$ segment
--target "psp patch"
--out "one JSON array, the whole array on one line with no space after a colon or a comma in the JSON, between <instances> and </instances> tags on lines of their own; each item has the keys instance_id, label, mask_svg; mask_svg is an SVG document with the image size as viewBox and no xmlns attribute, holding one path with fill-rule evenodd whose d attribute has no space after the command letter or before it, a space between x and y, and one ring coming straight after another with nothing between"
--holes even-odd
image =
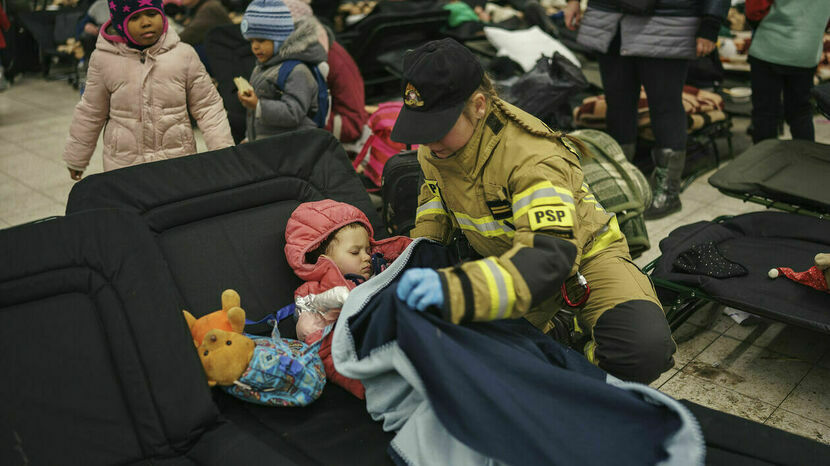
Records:
<instances>
[{"instance_id":1,"label":"psp patch","mask_svg":"<svg viewBox=\"0 0 830 466\"><path fill-rule=\"evenodd\" d=\"M566 231L570 232L573 227L573 214L568 206L560 205L555 206L548 205L531 208L528 212L528 221L532 231L547 229L556 230L562 232Z\"/></svg>"}]
</instances>

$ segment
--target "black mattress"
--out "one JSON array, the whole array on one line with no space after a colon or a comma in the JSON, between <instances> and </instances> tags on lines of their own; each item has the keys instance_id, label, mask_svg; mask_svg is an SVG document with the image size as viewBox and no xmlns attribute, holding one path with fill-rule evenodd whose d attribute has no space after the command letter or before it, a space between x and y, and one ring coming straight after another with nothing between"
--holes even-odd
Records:
<instances>
[{"instance_id":1,"label":"black mattress","mask_svg":"<svg viewBox=\"0 0 830 466\"><path fill-rule=\"evenodd\" d=\"M293 301L293 291L301 284L284 258L285 225L292 212L301 203L329 198L355 205L366 214L375 231L375 238L384 238L387 231L338 141L328 131L308 129L202 154L130 167L85 178L74 186L68 198L67 214L93 209L114 208L130 210L140 215L154 234L172 272L173 279L189 312L198 317L218 309L222 290L232 288L238 291L249 320L258 321ZM280 327L286 337L294 336L293 322ZM264 326L248 330L267 332Z\"/></svg>"},{"instance_id":2,"label":"black mattress","mask_svg":"<svg viewBox=\"0 0 830 466\"><path fill-rule=\"evenodd\" d=\"M655 266L652 277L700 289L718 301L730 306L790 324L830 334L830 295L784 278L770 279L766 273L773 267L789 267L799 272L812 267L815 254L830 251L830 221L802 215L771 211L753 213L736 216L719 223L712 221L697 222L677 228L660 242L661 256ZM748 271L747 275L728 278L716 278L701 274L682 272L673 265L679 255L694 246L712 241L726 259L744 266Z\"/></svg>"},{"instance_id":3,"label":"black mattress","mask_svg":"<svg viewBox=\"0 0 830 466\"><path fill-rule=\"evenodd\" d=\"M751 195L786 203L823 213L830 213L830 190L827 186L827 182L830 178L830 145L800 140L765 140L749 148L709 178L710 184L725 193L740 196Z\"/></svg>"}]
</instances>

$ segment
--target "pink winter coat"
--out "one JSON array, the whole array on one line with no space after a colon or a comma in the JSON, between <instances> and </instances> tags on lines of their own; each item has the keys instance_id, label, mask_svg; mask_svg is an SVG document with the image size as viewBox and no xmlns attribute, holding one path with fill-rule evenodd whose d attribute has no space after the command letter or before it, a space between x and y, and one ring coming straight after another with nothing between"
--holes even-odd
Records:
<instances>
[{"instance_id":1,"label":"pink winter coat","mask_svg":"<svg viewBox=\"0 0 830 466\"><path fill-rule=\"evenodd\" d=\"M285 236L286 240L285 253L287 261L298 277L306 282L295 291L295 303L300 307L315 307L314 301L321 298L330 301L331 297L323 294L339 286L344 291L343 297L356 286L354 282L346 279L332 260L322 255L314 265L306 262L306 254L314 250L335 231L346 225L357 222L361 223L369 233L371 254L382 253L386 261L391 262L396 259L411 242L411 238L398 236L378 241L373 240L373 229L364 213L354 206L331 200L323 200L301 204L295 209L287 223ZM297 337L310 345L321 338L323 329L336 321L340 313L339 305L335 308L326 305L317 307L329 307L323 313L313 312L300 312L297 324ZM344 377L335 371L330 353L330 344L333 333L329 332L322 342L320 352L328 378L362 399L362 385L357 381Z\"/></svg>"},{"instance_id":2,"label":"pink winter coat","mask_svg":"<svg viewBox=\"0 0 830 466\"><path fill-rule=\"evenodd\" d=\"M103 167L105 171L142 163L194 154L197 150L189 116L193 115L202 131L209 151L234 145L221 98L194 49L181 41L172 27L153 45L143 51L128 47L121 38L107 33L108 22L102 28L90 61L85 90L82 99L76 106L68 140L63 157L69 168L84 171L95 148L101 129L104 128L103 145Z\"/></svg>"}]
</instances>

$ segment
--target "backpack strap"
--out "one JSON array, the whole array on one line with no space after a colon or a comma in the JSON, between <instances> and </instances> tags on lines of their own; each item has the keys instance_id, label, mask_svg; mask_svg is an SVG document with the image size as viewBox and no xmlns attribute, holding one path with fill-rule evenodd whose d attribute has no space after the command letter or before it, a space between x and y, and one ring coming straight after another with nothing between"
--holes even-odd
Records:
<instances>
[{"instance_id":1,"label":"backpack strap","mask_svg":"<svg viewBox=\"0 0 830 466\"><path fill-rule=\"evenodd\" d=\"M329 99L328 90L325 79L322 75L317 66L306 64L310 71L317 85L317 112L313 114L313 110L309 109L307 116L314 121L319 128L325 127L329 109ZM284 92L286 82L290 74L298 64L303 63L299 60L293 59L282 61L278 70L277 81L277 87Z\"/></svg>"},{"instance_id":2,"label":"backpack strap","mask_svg":"<svg viewBox=\"0 0 830 466\"><path fill-rule=\"evenodd\" d=\"M288 77L293 70L300 61L298 60L286 60L281 63L278 71L277 82L277 87L282 91L284 91L286 81Z\"/></svg>"}]
</instances>

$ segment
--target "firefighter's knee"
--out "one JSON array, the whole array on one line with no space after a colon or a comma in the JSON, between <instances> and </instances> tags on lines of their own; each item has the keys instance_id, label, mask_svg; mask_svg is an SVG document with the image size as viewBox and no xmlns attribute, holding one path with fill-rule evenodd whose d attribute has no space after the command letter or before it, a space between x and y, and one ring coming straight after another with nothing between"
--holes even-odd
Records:
<instances>
[{"instance_id":1,"label":"firefighter's knee","mask_svg":"<svg viewBox=\"0 0 830 466\"><path fill-rule=\"evenodd\" d=\"M643 300L633 300L618 305L604 312L598 319L593 330L595 345L593 349L593 359L599 366L613 375L622 379L648 384L658 378L660 374L674 365L673 355L676 349L667 320L661 308L652 302Z\"/></svg>"}]
</instances>

